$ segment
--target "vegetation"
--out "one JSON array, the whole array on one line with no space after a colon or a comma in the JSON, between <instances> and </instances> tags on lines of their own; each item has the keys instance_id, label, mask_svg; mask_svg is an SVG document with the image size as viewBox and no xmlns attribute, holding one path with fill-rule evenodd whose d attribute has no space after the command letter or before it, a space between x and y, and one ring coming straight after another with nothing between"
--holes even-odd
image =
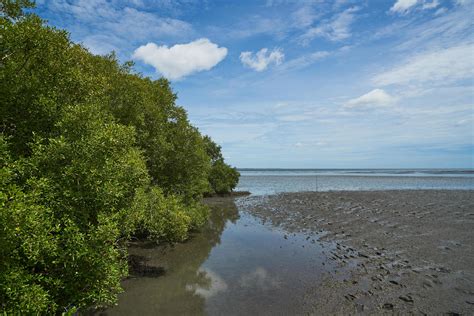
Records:
<instances>
[{"instance_id":1,"label":"vegetation","mask_svg":"<svg viewBox=\"0 0 474 316\"><path fill-rule=\"evenodd\" d=\"M190 124L185 110L175 104L177 97L166 79L153 80L134 73L130 62L121 65L113 54L102 56L91 55L83 46L71 42L67 32L47 26L43 20L33 14L24 14L23 8L33 7L28 0L0 0L0 212L0 312L29 314L70 313L84 308L105 306L115 303L122 278L128 274L126 240L133 236L143 236L158 241L181 241L186 239L190 230L197 228L207 222L208 210L200 201L204 194L229 192L235 188L239 175L235 169L225 164L220 147Z\"/></svg>"},{"instance_id":2,"label":"vegetation","mask_svg":"<svg viewBox=\"0 0 474 316\"><path fill-rule=\"evenodd\" d=\"M214 142L207 136L205 136L204 139L206 151L211 160L211 168L209 173L208 180L210 187L208 190L208 194L225 194L231 192L236 186L238 182L240 175L236 168L233 168L225 163L221 151L221 147Z\"/></svg>"}]
</instances>

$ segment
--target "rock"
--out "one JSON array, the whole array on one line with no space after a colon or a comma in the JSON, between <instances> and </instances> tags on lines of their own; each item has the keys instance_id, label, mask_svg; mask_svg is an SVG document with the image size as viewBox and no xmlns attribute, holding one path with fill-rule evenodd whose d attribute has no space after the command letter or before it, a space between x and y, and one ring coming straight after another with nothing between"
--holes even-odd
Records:
<instances>
[{"instance_id":1,"label":"rock","mask_svg":"<svg viewBox=\"0 0 474 316\"><path fill-rule=\"evenodd\" d=\"M346 299L352 301L357 298L356 296L351 294L348 294L344 296Z\"/></svg>"},{"instance_id":2,"label":"rock","mask_svg":"<svg viewBox=\"0 0 474 316\"><path fill-rule=\"evenodd\" d=\"M435 270L442 273L449 273L451 270L447 268L443 267L440 267Z\"/></svg>"},{"instance_id":3,"label":"rock","mask_svg":"<svg viewBox=\"0 0 474 316\"><path fill-rule=\"evenodd\" d=\"M392 303L387 303L383 304L382 308L385 309L389 310L393 310L394 306Z\"/></svg>"},{"instance_id":4,"label":"rock","mask_svg":"<svg viewBox=\"0 0 474 316\"><path fill-rule=\"evenodd\" d=\"M407 296L399 296L399 299L408 303L412 303L414 302L413 298L409 295L405 295Z\"/></svg>"}]
</instances>

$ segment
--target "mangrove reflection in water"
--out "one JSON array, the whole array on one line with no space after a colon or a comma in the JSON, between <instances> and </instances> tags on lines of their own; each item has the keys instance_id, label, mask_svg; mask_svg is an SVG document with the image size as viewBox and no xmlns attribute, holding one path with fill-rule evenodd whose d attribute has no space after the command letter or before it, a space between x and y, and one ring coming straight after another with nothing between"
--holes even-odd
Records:
<instances>
[{"instance_id":1,"label":"mangrove reflection in water","mask_svg":"<svg viewBox=\"0 0 474 316\"><path fill-rule=\"evenodd\" d=\"M208 226L201 232L194 235L189 241L170 247L157 247L152 243L141 242L133 244L130 249L133 269L131 277L123 282L125 292L120 295L118 306L106 311L109 315L169 315L276 314L302 312L305 307L305 295L307 290L317 285L324 273L333 271L334 267L322 264L325 260L323 251L331 251L332 245L317 243L318 236L307 239L307 235L287 233L262 222L244 211L239 212L232 199L213 199L212 204L213 212Z\"/></svg>"}]
</instances>

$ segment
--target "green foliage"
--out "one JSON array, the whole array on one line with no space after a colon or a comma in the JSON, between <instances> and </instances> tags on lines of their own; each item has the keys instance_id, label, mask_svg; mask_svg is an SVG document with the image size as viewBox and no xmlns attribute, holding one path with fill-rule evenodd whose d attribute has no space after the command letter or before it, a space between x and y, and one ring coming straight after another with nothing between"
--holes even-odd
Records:
<instances>
[{"instance_id":1,"label":"green foliage","mask_svg":"<svg viewBox=\"0 0 474 316\"><path fill-rule=\"evenodd\" d=\"M113 123L111 116L101 112L98 106L82 106L68 109L57 124L61 135L47 140L37 140L32 149L31 158L16 160L17 165L5 164L1 175L6 175L2 189L2 226L10 229L0 240L2 250L8 251L3 257L10 259L8 263L0 267L0 272L5 278L1 280L0 295L3 309L35 312L65 310L73 307L104 306L115 302L117 293L121 292L120 281L127 271L124 251L118 241L121 235L124 210L130 213L136 187L148 183L146 167L139 150L134 147L134 134L132 128ZM10 159L8 152L1 155Z\"/></svg>"},{"instance_id":2,"label":"green foliage","mask_svg":"<svg viewBox=\"0 0 474 316\"><path fill-rule=\"evenodd\" d=\"M208 187L207 179L210 167L203 140L198 130L189 123L185 110L175 105L176 96L171 90L169 81L165 79L154 81L130 74L127 67L118 68L108 65L108 71L110 80L109 84L110 90L107 91L109 109L122 124L135 126L137 133L137 140L145 155L149 172L153 183L161 187L165 193L182 195L188 202L201 197Z\"/></svg>"},{"instance_id":3,"label":"green foliage","mask_svg":"<svg viewBox=\"0 0 474 316\"><path fill-rule=\"evenodd\" d=\"M223 160L218 160L213 164L209 178L209 183L214 193L223 194L231 192L236 186L238 182L240 174L236 169L229 166L229 165L225 164Z\"/></svg>"},{"instance_id":4,"label":"green foliage","mask_svg":"<svg viewBox=\"0 0 474 316\"><path fill-rule=\"evenodd\" d=\"M23 8L30 8L34 7L34 2L29 0L0 0L0 17L5 18L13 19L17 19L22 16L23 16Z\"/></svg>"},{"instance_id":5,"label":"green foliage","mask_svg":"<svg viewBox=\"0 0 474 316\"><path fill-rule=\"evenodd\" d=\"M224 194L229 193L235 188L238 183L240 175L236 168L233 168L224 162L224 159L221 152L221 147L214 142L207 135L203 139L206 147L206 151L211 160L211 167L210 172L208 177L209 187L208 193L213 194L215 193L220 194Z\"/></svg>"},{"instance_id":6,"label":"green foliage","mask_svg":"<svg viewBox=\"0 0 474 316\"><path fill-rule=\"evenodd\" d=\"M73 313L89 307L100 307L114 304L121 289L120 281L127 274L126 239L132 236L145 236L157 241L184 241L191 230L199 228L208 220L209 211L199 200L205 192L229 192L237 185L238 173L224 162L219 147L190 124L184 109L176 105L176 96L167 79L150 80L132 72L132 63L119 64L114 54L106 56L94 56L81 46L71 42L67 33L48 26L37 16L23 13L23 9L33 5L27 0L0 0L0 129L0 284L0 312L34 314Z\"/></svg>"},{"instance_id":7,"label":"green foliage","mask_svg":"<svg viewBox=\"0 0 474 316\"><path fill-rule=\"evenodd\" d=\"M148 190L139 190L136 195L133 207L135 211L135 231L140 234L145 235L154 240L181 241L186 239L191 220L190 216L188 216L183 208L183 205L178 198L172 195L165 197L162 191L158 187L153 187Z\"/></svg>"},{"instance_id":8,"label":"green foliage","mask_svg":"<svg viewBox=\"0 0 474 316\"><path fill-rule=\"evenodd\" d=\"M63 210L67 208L69 214L75 218L80 224L85 226L96 223L98 214L102 212L111 215L129 207L133 200L136 188L147 185L149 181L147 170L140 150L135 147L134 131L132 127L128 127L115 123L111 115L102 112L99 106L91 105L66 107L63 116L57 124L60 136L43 141L38 139L32 147L33 153L29 160L31 168L29 176L46 177L54 183L55 195L55 203Z\"/></svg>"},{"instance_id":9,"label":"green foliage","mask_svg":"<svg viewBox=\"0 0 474 316\"><path fill-rule=\"evenodd\" d=\"M45 185L44 181L30 181L30 189L28 193L24 192L15 182L18 171L10 157L5 140L0 136L0 155L1 159L0 180L1 191L0 196L0 252L0 301L0 309L8 313L22 311L26 313L36 313L54 310L56 306L51 306L50 294L40 285L51 281L48 276L41 273L30 273L31 270L44 265L44 258L57 251L57 246L51 234L55 229L50 209L37 203L42 190L41 187Z\"/></svg>"}]
</instances>

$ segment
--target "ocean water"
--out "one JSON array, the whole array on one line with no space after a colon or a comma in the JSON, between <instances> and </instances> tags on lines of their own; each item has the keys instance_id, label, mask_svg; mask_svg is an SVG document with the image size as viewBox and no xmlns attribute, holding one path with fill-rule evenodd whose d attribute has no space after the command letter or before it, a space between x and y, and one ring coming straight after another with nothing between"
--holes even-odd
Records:
<instances>
[{"instance_id":1,"label":"ocean water","mask_svg":"<svg viewBox=\"0 0 474 316\"><path fill-rule=\"evenodd\" d=\"M255 195L265 195L283 192L318 191L367 190L391 190L424 189L474 190L474 169L240 169L241 176L236 191L249 191Z\"/></svg>"}]
</instances>

